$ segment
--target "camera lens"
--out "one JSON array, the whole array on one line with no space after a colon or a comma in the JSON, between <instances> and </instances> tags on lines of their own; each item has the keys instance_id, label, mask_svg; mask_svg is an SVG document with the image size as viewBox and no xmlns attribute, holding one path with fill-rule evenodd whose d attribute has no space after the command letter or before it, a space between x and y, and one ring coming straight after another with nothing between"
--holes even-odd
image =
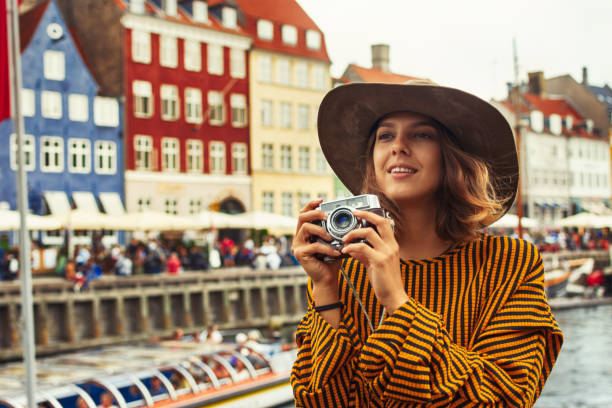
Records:
<instances>
[{"instance_id":1,"label":"camera lens","mask_svg":"<svg viewBox=\"0 0 612 408\"><path fill-rule=\"evenodd\" d=\"M349 214L343 213L339 213L333 220L334 225L337 229L342 230L350 226L352 220L352 216Z\"/></svg>"}]
</instances>

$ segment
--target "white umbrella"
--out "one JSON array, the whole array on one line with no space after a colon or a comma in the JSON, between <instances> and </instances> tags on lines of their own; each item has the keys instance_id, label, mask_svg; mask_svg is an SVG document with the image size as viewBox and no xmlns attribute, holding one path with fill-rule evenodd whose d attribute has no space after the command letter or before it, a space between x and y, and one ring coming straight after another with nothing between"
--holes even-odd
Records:
<instances>
[{"instance_id":1,"label":"white umbrella","mask_svg":"<svg viewBox=\"0 0 612 408\"><path fill-rule=\"evenodd\" d=\"M612 227L612 216L606 216L598 215L586 212L582 212L556 221L555 222L555 227L578 227L595 228Z\"/></svg>"},{"instance_id":2,"label":"white umbrella","mask_svg":"<svg viewBox=\"0 0 612 408\"><path fill-rule=\"evenodd\" d=\"M51 215L45 216L41 216L33 214L26 214L26 222L29 230L58 230L62 228L62 221L56 217ZM7 210L0 210L0 231L8 231L20 229L20 221L19 212Z\"/></svg>"},{"instance_id":3,"label":"white umbrella","mask_svg":"<svg viewBox=\"0 0 612 408\"><path fill-rule=\"evenodd\" d=\"M489 228L514 228L518 227L518 216L514 214L510 214L508 213L503 216L498 220L489 226ZM538 221L534 219L526 217L522 217L521 222L522 226L526 228L534 228L538 227Z\"/></svg>"},{"instance_id":4,"label":"white umbrella","mask_svg":"<svg viewBox=\"0 0 612 408\"><path fill-rule=\"evenodd\" d=\"M233 215L236 228L267 229L276 233L285 234L291 234L295 233L297 223L297 219L292 217L267 212L259 211L255 211Z\"/></svg>"},{"instance_id":5,"label":"white umbrella","mask_svg":"<svg viewBox=\"0 0 612 408\"><path fill-rule=\"evenodd\" d=\"M144 231L175 231L188 230L197 228L193 220L188 218L156 211L144 211L136 213L128 213L111 217L112 221L109 225L109 229Z\"/></svg>"},{"instance_id":6,"label":"white umbrella","mask_svg":"<svg viewBox=\"0 0 612 408\"><path fill-rule=\"evenodd\" d=\"M204 210L192 217L194 220L192 226L201 229L218 228L216 229L229 228L249 228L241 225L241 221L234 215L213 211Z\"/></svg>"},{"instance_id":7,"label":"white umbrella","mask_svg":"<svg viewBox=\"0 0 612 408\"><path fill-rule=\"evenodd\" d=\"M77 209L71 211L66 215L65 226L69 227L73 230L87 230L116 229L118 228L113 228L113 223L114 217L103 213Z\"/></svg>"}]
</instances>

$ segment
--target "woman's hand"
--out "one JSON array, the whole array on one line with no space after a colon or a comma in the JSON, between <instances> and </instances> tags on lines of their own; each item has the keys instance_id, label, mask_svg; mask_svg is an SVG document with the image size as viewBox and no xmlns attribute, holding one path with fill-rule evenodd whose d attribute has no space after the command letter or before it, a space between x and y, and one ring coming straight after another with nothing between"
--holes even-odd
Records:
<instances>
[{"instance_id":1,"label":"woman's hand","mask_svg":"<svg viewBox=\"0 0 612 408\"><path fill-rule=\"evenodd\" d=\"M355 229L344 236L345 245L342 249L342 253L347 254L361 262L365 266L376 297L390 314L408 300L408 296L405 290L401 275L399 256L399 246L394 236L393 230L388 219L372 212L367 211L353 210L353 214L358 218L365 220L375 226L376 230L372 227ZM354 242L360 239L364 239L369 243L359 242Z\"/></svg>"}]
</instances>

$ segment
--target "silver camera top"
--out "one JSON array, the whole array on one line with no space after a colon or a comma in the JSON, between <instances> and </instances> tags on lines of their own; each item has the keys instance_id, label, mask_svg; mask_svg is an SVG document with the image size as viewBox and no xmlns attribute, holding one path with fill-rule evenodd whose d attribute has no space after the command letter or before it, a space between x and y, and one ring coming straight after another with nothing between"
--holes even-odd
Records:
<instances>
[{"instance_id":1,"label":"silver camera top","mask_svg":"<svg viewBox=\"0 0 612 408\"><path fill-rule=\"evenodd\" d=\"M352 210L356 209L370 211L382 211L380 207L378 196L371 194L362 195L321 203L319 208L328 215L327 221L323 222L323 226L334 239L340 243L345 235L352 230L365 226L352 214Z\"/></svg>"},{"instance_id":2,"label":"silver camera top","mask_svg":"<svg viewBox=\"0 0 612 408\"><path fill-rule=\"evenodd\" d=\"M377 196L372 194L365 194L321 203L319 207L325 213L329 214L336 209L341 207L345 207L353 209L363 209L380 208L379 201Z\"/></svg>"}]
</instances>

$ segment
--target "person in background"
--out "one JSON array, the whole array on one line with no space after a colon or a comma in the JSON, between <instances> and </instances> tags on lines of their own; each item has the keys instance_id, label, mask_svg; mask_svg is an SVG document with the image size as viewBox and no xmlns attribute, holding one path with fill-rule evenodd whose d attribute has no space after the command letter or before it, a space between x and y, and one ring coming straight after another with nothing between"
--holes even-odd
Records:
<instances>
[{"instance_id":1,"label":"person in background","mask_svg":"<svg viewBox=\"0 0 612 408\"><path fill-rule=\"evenodd\" d=\"M114 403L114 399L110 393L102 393L100 397L100 403L97 408L117 408L117 407Z\"/></svg>"},{"instance_id":2,"label":"person in background","mask_svg":"<svg viewBox=\"0 0 612 408\"><path fill-rule=\"evenodd\" d=\"M116 256L115 265L115 274L122 276L131 276L133 271L132 270L133 264L131 259L122 251Z\"/></svg>"},{"instance_id":3,"label":"person in background","mask_svg":"<svg viewBox=\"0 0 612 408\"><path fill-rule=\"evenodd\" d=\"M181 267L181 262L178 256L177 252L172 252L166 262L167 272L168 274L172 275L176 275L180 273Z\"/></svg>"}]
</instances>

